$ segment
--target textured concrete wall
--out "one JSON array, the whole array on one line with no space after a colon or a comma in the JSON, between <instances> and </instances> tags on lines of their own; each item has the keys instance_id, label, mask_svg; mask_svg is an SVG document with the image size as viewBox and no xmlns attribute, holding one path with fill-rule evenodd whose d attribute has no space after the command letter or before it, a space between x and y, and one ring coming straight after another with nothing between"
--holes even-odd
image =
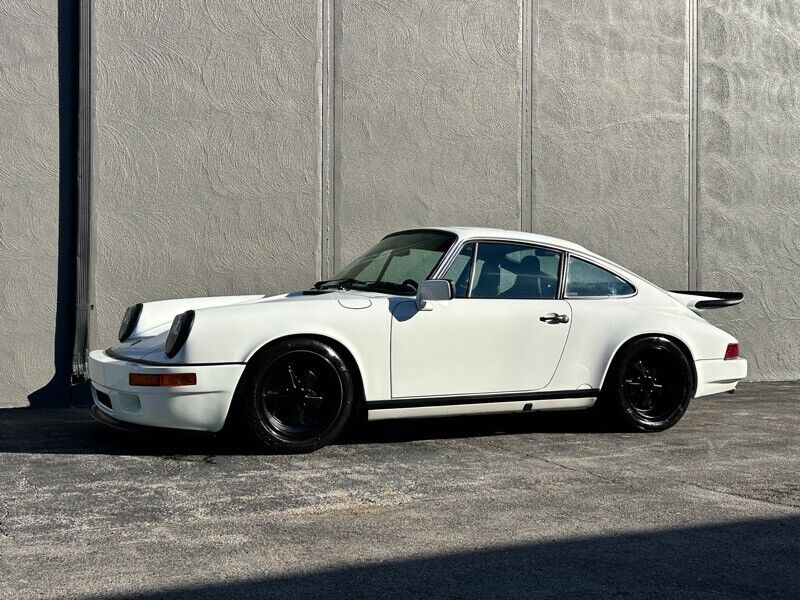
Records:
<instances>
[{"instance_id":1,"label":"textured concrete wall","mask_svg":"<svg viewBox=\"0 0 800 600\"><path fill-rule=\"evenodd\" d=\"M94 344L107 345L113 341L124 306L143 300L223 294L273 292L308 284L319 275L320 219L320 94L320 10L317 3L304 0L253 3L164 1L152 2L99 0L94 3L95 93L95 143L94 196L96 243L96 306Z\"/></svg>"},{"instance_id":2,"label":"textured concrete wall","mask_svg":"<svg viewBox=\"0 0 800 600\"><path fill-rule=\"evenodd\" d=\"M436 224L490 225L516 229L520 226L519 173L520 166L521 52L520 4L515 0L480 0L472 2L341 0L341 34L336 43L340 66L336 76L342 92L337 109L338 178L336 192L336 258L340 266L381 236L399 228Z\"/></svg>"},{"instance_id":3,"label":"textured concrete wall","mask_svg":"<svg viewBox=\"0 0 800 600\"><path fill-rule=\"evenodd\" d=\"M524 228L574 239L669 287L686 287L692 279L689 257L696 250L699 287L745 290L746 304L710 316L741 338L755 379L800 378L800 89L800 1L700 0L698 194L693 211L689 132L691 120L691 0L633 1L477 0L473 1L281 0L246 4L226 0L94 1L94 127L95 317L92 346L112 343L123 307L136 301L181 296L275 291L304 285L344 262L385 232L402 227L442 223ZM59 180L59 149L58 18L55 2L9 1L0 8L0 275L3 293L0 297L0 404L20 404L52 379L57 291L60 314L71 313L67 277L59 283L59 222L71 209ZM61 243L61 268L72 260ZM69 151L60 164L74 164Z\"/></svg>"},{"instance_id":4,"label":"textured concrete wall","mask_svg":"<svg viewBox=\"0 0 800 600\"><path fill-rule=\"evenodd\" d=\"M534 230L570 238L625 265L658 284L674 288L687 284L687 140L688 130L686 1L614 0L564 3L558 0L539 0L537 7L538 41L534 39L534 167L536 171L533 204Z\"/></svg>"},{"instance_id":5,"label":"textured concrete wall","mask_svg":"<svg viewBox=\"0 0 800 600\"><path fill-rule=\"evenodd\" d=\"M701 1L700 21L701 60L700 169L700 193L698 197L698 251L699 283L702 288L742 289L747 299L740 307L715 313L712 319L740 338L756 379L792 379L800 376L800 2L795 0L747 1Z\"/></svg>"},{"instance_id":6,"label":"textured concrete wall","mask_svg":"<svg viewBox=\"0 0 800 600\"><path fill-rule=\"evenodd\" d=\"M46 385L53 375L58 264L59 214L59 125L57 4L56 0L6 0L0 7L0 334L0 405L23 405L28 395Z\"/></svg>"}]
</instances>

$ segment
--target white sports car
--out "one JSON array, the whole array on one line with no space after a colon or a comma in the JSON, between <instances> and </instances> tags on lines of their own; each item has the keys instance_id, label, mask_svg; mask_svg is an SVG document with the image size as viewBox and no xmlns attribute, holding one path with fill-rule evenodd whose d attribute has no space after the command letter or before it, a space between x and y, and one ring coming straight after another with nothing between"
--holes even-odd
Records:
<instances>
[{"instance_id":1,"label":"white sports car","mask_svg":"<svg viewBox=\"0 0 800 600\"><path fill-rule=\"evenodd\" d=\"M91 352L89 359L95 417L109 424L129 424L217 432L235 415L267 446L277 451L309 451L333 441L352 417L365 414L369 420L397 418L595 408L598 414L632 430L659 431L679 421L692 398L733 390L748 372L736 339L701 318L702 311L739 303L741 292L666 291L576 244L554 238L519 232L472 228L429 228L392 233L334 277L305 290L269 297L259 295L170 300L138 304L126 310L116 347Z\"/></svg>"}]
</instances>

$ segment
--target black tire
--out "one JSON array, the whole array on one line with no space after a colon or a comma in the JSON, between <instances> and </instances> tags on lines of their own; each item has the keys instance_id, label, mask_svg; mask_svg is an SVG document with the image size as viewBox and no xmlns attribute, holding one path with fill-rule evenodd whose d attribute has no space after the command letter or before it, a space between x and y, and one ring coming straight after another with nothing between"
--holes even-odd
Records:
<instances>
[{"instance_id":1,"label":"black tire","mask_svg":"<svg viewBox=\"0 0 800 600\"><path fill-rule=\"evenodd\" d=\"M600 409L614 424L626 430L639 431L663 431L675 425L686 411L694 392L694 379L692 367L686 356L674 342L664 337L646 337L635 340L623 348L614 360L601 399Z\"/></svg>"},{"instance_id":2,"label":"black tire","mask_svg":"<svg viewBox=\"0 0 800 600\"><path fill-rule=\"evenodd\" d=\"M297 453L314 451L335 439L345 427L353 410L354 400L354 379L346 361L335 348L317 339L295 338L279 342L256 358L256 362L248 368L247 378L241 399L244 420L249 429L263 445L272 451L283 453Z\"/></svg>"}]
</instances>

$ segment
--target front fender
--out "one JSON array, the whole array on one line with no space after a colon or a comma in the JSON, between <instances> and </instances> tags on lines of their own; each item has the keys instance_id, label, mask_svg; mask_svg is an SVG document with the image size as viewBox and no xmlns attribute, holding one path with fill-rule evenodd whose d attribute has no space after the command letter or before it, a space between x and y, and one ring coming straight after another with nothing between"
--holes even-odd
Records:
<instances>
[{"instance_id":1,"label":"front fender","mask_svg":"<svg viewBox=\"0 0 800 600\"><path fill-rule=\"evenodd\" d=\"M331 296L329 301L316 301L311 296L307 301L261 302L196 310L193 326L185 345L172 359L166 357L162 343L146 356L147 360L165 364L198 364L247 363L260 348L283 337L302 335L326 337L338 343L349 351L358 366L363 381L365 394L368 399L386 399L390 397L389 374L389 344L391 315L385 300L370 303L369 307L357 309L344 306Z\"/></svg>"}]
</instances>

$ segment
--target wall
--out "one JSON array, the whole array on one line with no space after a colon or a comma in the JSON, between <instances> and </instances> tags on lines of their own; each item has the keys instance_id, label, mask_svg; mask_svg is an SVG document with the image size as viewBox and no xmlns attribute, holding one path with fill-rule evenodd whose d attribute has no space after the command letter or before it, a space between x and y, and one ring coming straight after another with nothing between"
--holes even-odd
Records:
<instances>
[{"instance_id":1,"label":"wall","mask_svg":"<svg viewBox=\"0 0 800 600\"><path fill-rule=\"evenodd\" d=\"M28 395L47 387L54 374L54 334L56 327L58 276L59 214L59 48L57 2L53 0L9 0L0 6L0 330L2 337L0 348L0 406L26 404Z\"/></svg>"},{"instance_id":2,"label":"wall","mask_svg":"<svg viewBox=\"0 0 800 600\"><path fill-rule=\"evenodd\" d=\"M320 220L320 94L319 6L307 1L254 3L165 1L156 3L99 0L94 3L95 91L95 168L93 177L96 242L94 343L105 347L114 340L120 317L128 304L155 299L279 291L307 284L319 274Z\"/></svg>"},{"instance_id":3,"label":"wall","mask_svg":"<svg viewBox=\"0 0 800 600\"><path fill-rule=\"evenodd\" d=\"M755 2L701 1L701 38L700 193L698 197L698 249L699 285L705 289L741 289L747 298L739 308L717 312L714 320L740 338L755 378L783 380L800 377L800 2L776 0Z\"/></svg>"},{"instance_id":4,"label":"wall","mask_svg":"<svg viewBox=\"0 0 800 600\"><path fill-rule=\"evenodd\" d=\"M334 271L383 234L398 228L443 223L519 228L568 237L621 262L665 287L743 289L745 304L710 316L741 338L755 380L800 378L800 261L800 91L800 1L707 0L624 1L486 0L465 1L277 0L261 3L171 0L148 2L96 0L93 5L95 300L92 346L113 344L120 314L129 303L169 297L278 291L303 286ZM74 98L77 73L66 34L76 26L72 3L36 2L13 0L0 9L0 191L3 214L0 223L0 322L6 341L0 349L0 405L21 405L41 394L56 399L67 374L52 367L69 362L71 298L71 216L74 209ZM699 36L698 55L690 40Z\"/></svg>"},{"instance_id":5,"label":"wall","mask_svg":"<svg viewBox=\"0 0 800 600\"><path fill-rule=\"evenodd\" d=\"M685 289L687 282L688 225L687 176L688 96L686 12L684 0L662 2L619 0L565 3L557 0L542 0L536 4L538 39L534 40L534 143L535 189L532 202L534 230L574 240L669 289Z\"/></svg>"},{"instance_id":6,"label":"wall","mask_svg":"<svg viewBox=\"0 0 800 600\"><path fill-rule=\"evenodd\" d=\"M337 110L338 173L336 203L336 264L346 263L382 235L401 228L436 224L489 225L519 229L521 216L519 200L521 80L521 7L516 0L480 0L473 2L429 2L422 0L393 2L341 0L341 31L337 47L341 67L336 74L342 91Z\"/></svg>"}]
</instances>

